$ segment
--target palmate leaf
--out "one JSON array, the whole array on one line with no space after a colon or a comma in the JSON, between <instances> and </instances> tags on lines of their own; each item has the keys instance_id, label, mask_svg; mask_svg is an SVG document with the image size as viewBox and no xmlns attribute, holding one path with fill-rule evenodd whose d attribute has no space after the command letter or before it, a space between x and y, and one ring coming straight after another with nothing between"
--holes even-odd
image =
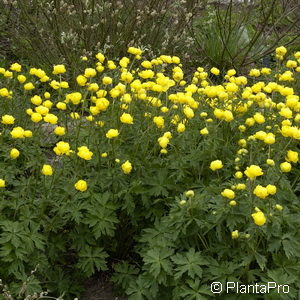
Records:
<instances>
[{"instance_id":1,"label":"palmate leaf","mask_svg":"<svg viewBox=\"0 0 300 300\"><path fill-rule=\"evenodd\" d=\"M126 294L129 295L129 300L143 300L147 299L156 300L156 296L158 291L158 286L156 282L151 278L148 278L148 277L144 275L140 275L135 281L131 281L126 291Z\"/></svg>"},{"instance_id":2,"label":"palmate leaf","mask_svg":"<svg viewBox=\"0 0 300 300\"><path fill-rule=\"evenodd\" d=\"M151 177L147 177L146 179L147 191L147 195L152 196L158 197L159 196L163 196L167 197L169 194L169 190L173 189L174 185L173 180L170 179L170 175L167 169L158 169Z\"/></svg>"},{"instance_id":3,"label":"palmate leaf","mask_svg":"<svg viewBox=\"0 0 300 300\"><path fill-rule=\"evenodd\" d=\"M21 223L17 222L7 221L3 221L0 225L1 226L3 231L0 237L0 244L4 244L8 242L9 242L16 248L20 247L23 243L28 238Z\"/></svg>"},{"instance_id":4,"label":"palmate leaf","mask_svg":"<svg viewBox=\"0 0 300 300\"><path fill-rule=\"evenodd\" d=\"M212 296L212 293L210 289L207 285L202 285L199 279L198 278L195 280L187 280L186 283L188 284L179 287L175 289L173 295L174 295L174 299L197 300L204 300L209 299L211 298L206 296Z\"/></svg>"},{"instance_id":5,"label":"palmate leaf","mask_svg":"<svg viewBox=\"0 0 300 300\"><path fill-rule=\"evenodd\" d=\"M254 255L256 260L258 264L262 271L263 269L264 271L264 269L266 265L267 261L266 257L262 255L257 252L255 252Z\"/></svg>"},{"instance_id":6,"label":"palmate leaf","mask_svg":"<svg viewBox=\"0 0 300 300\"><path fill-rule=\"evenodd\" d=\"M104 271L107 270L106 262L105 260L108 256L108 254L102 249L104 248L93 247L86 245L79 253L79 260L77 264L77 265L87 276L91 276L95 271L95 270L100 271L100 270Z\"/></svg>"},{"instance_id":7,"label":"palmate leaf","mask_svg":"<svg viewBox=\"0 0 300 300\"><path fill-rule=\"evenodd\" d=\"M112 277L112 281L117 284L122 286L123 289L125 289L129 284L133 277L135 278L136 276L139 272L139 270L134 266L125 261L126 262L119 263L114 265L113 268L115 272Z\"/></svg>"},{"instance_id":8,"label":"palmate leaf","mask_svg":"<svg viewBox=\"0 0 300 300\"><path fill-rule=\"evenodd\" d=\"M300 257L300 242L296 240L290 239L284 239L282 242L283 248L285 253L288 259L289 258L296 257Z\"/></svg>"},{"instance_id":9,"label":"palmate leaf","mask_svg":"<svg viewBox=\"0 0 300 300\"><path fill-rule=\"evenodd\" d=\"M178 253L175 255L171 257L171 259L177 266L175 270L176 273L175 273L174 277L176 280L182 277L183 274L186 273L192 278L194 279L195 277L196 276L200 278L202 277L202 270L201 265L206 265L207 261L201 255L199 251L195 253L195 249L191 248L187 253L182 254Z\"/></svg>"},{"instance_id":10,"label":"palmate leaf","mask_svg":"<svg viewBox=\"0 0 300 300\"><path fill-rule=\"evenodd\" d=\"M291 275L285 272L284 269L280 269L282 268L274 270L269 270L267 273L268 277L267 281L270 281L270 279L275 282L276 282L277 285L281 284L282 285L286 284L290 285L297 281L297 277L293 275Z\"/></svg>"},{"instance_id":11,"label":"palmate leaf","mask_svg":"<svg viewBox=\"0 0 300 300\"><path fill-rule=\"evenodd\" d=\"M160 283L164 282L166 278L165 277L166 274L171 274L172 270L172 264L170 260L170 256L173 254L173 250L168 248L155 248L157 249L152 249L146 252L146 253L143 259L145 263L145 266L149 267L149 271L151 275L155 277L159 283Z\"/></svg>"},{"instance_id":12,"label":"palmate leaf","mask_svg":"<svg viewBox=\"0 0 300 300\"><path fill-rule=\"evenodd\" d=\"M92 231L96 239L97 239L102 235L114 236L115 226L118 221L115 211L116 211L116 206L110 201L109 194L105 193L106 194L100 194L94 195L94 201L92 201L92 205L87 209L88 211L86 218L83 222L93 229Z\"/></svg>"}]
</instances>

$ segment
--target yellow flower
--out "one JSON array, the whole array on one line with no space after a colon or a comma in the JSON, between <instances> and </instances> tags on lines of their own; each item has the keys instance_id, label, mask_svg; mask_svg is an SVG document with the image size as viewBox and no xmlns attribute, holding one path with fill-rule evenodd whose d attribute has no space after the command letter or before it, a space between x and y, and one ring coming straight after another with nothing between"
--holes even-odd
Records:
<instances>
[{"instance_id":1,"label":"yellow flower","mask_svg":"<svg viewBox=\"0 0 300 300\"><path fill-rule=\"evenodd\" d=\"M41 171L43 175L47 176L51 176L53 174L53 170L51 166L52 165L44 164Z\"/></svg>"},{"instance_id":2,"label":"yellow flower","mask_svg":"<svg viewBox=\"0 0 300 300\"><path fill-rule=\"evenodd\" d=\"M190 119L194 117L194 113L193 109L188 106L184 107L183 111L185 115L188 119Z\"/></svg>"},{"instance_id":3,"label":"yellow flower","mask_svg":"<svg viewBox=\"0 0 300 300\"><path fill-rule=\"evenodd\" d=\"M266 163L271 166L274 166L275 164L274 160L270 159L267 159Z\"/></svg>"},{"instance_id":4,"label":"yellow flower","mask_svg":"<svg viewBox=\"0 0 300 300\"><path fill-rule=\"evenodd\" d=\"M272 195L276 194L277 189L275 185L268 184L266 187L267 190L270 195Z\"/></svg>"},{"instance_id":5,"label":"yellow flower","mask_svg":"<svg viewBox=\"0 0 300 300\"><path fill-rule=\"evenodd\" d=\"M158 128L163 128L164 126L164 118L160 116L157 116L153 118L153 122L155 123Z\"/></svg>"},{"instance_id":6,"label":"yellow flower","mask_svg":"<svg viewBox=\"0 0 300 300\"><path fill-rule=\"evenodd\" d=\"M276 204L275 207L277 210L282 211L283 210L283 206L282 206L278 204Z\"/></svg>"},{"instance_id":7,"label":"yellow flower","mask_svg":"<svg viewBox=\"0 0 300 300\"><path fill-rule=\"evenodd\" d=\"M11 149L10 153L10 157L13 159L17 159L15 158L19 157L20 153L18 149L14 148L12 149Z\"/></svg>"},{"instance_id":8,"label":"yellow flower","mask_svg":"<svg viewBox=\"0 0 300 300\"><path fill-rule=\"evenodd\" d=\"M23 75L19 75L18 74L17 79L21 84L25 82L26 81L26 77Z\"/></svg>"},{"instance_id":9,"label":"yellow flower","mask_svg":"<svg viewBox=\"0 0 300 300\"><path fill-rule=\"evenodd\" d=\"M164 133L163 136L163 137L167 137L169 139L173 138L172 137L172 135L170 131L168 131Z\"/></svg>"},{"instance_id":10,"label":"yellow flower","mask_svg":"<svg viewBox=\"0 0 300 300\"><path fill-rule=\"evenodd\" d=\"M41 105L37 107L36 106L35 111L40 114L45 116L46 115L48 114L49 110L48 108L42 105Z\"/></svg>"},{"instance_id":11,"label":"yellow flower","mask_svg":"<svg viewBox=\"0 0 300 300\"><path fill-rule=\"evenodd\" d=\"M264 139L263 141L267 144L274 144L275 142L275 137L273 133L268 133Z\"/></svg>"},{"instance_id":12,"label":"yellow flower","mask_svg":"<svg viewBox=\"0 0 300 300\"><path fill-rule=\"evenodd\" d=\"M180 122L177 126L177 132L181 133L185 131L186 129L186 127L184 123Z\"/></svg>"},{"instance_id":13,"label":"yellow flower","mask_svg":"<svg viewBox=\"0 0 300 300\"><path fill-rule=\"evenodd\" d=\"M98 52L100 53L97 53L95 57L99 60L99 62L103 63L105 59L105 57L102 53Z\"/></svg>"},{"instance_id":14,"label":"yellow flower","mask_svg":"<svg viewBox=\"0 0 300 300\"><path fill-rule=\"evenodd\" d=\"M5 181L6 180L0 179L0 188L2 188L6 186Z\"/></svg>"},{"instance_id":15,"label":"yellow flower","mask_svg":"<svg viewBox=\"0 0 300 300\"><path fill-rule=\"evenodd\" d=\"M122 101L128 104L128 103L132 102L132 96L129 94L127 93L123 95L121 99Z\"/></svg>"},{"instance_id":16,"label":"yellow flower","mask_svg":"<svg viewBox=\"0 0 300 300\"><path fill-rule=\"evenodd\" d=\"M27 82L24 86L24 89L27 90L31 90L35 88L35 87L30 81L28 84Z\"/></svg>"},{"instance_id":17,"label":"yellow flower","mask_svg":"<svg viewBox=\"0 0 300 300\"><path fill-rule=\"evenodd\" d=\"M127 160L126 162L121 165L121 167L123 171L125 174L129 174L132 170L132 164Z\"/></svg>"},{"instance_id":18,"label":"yellow flower","mask_svg":"<svg viewBox=\"0 0 300 300\"><path fill-rule=\"evenodd\" d=\"M75 189L82 192L86 191L88 186L87 187L87 182L84 180L78 180L74 185Z\"/></svg>"},{"instance_id":19,"label":"yellow flower","mask_svg":"<svg viewBox=\"0 0 300 300\"><path fill-rule=\"evenodd\" d=\"M37 106L41 105L42 101L42 98L40 96L36 95L32 97L31 98L31 103Z\"/></svg>"},{"instance_id":20,"label":"yellow flower","mask_svg":"<svg viewBox=\"0 0 300 300\"><path fill-rule=\"evenodd\" d=\"M259 211L256 212L251 215L253 219L255 224L259 226L263 226L266 222L266 218L263 212Z\"/></svg>"},{"instance_id":21,"label":"yellow flower","mask_svg":"<svg viewBox=\"0 0 300 300\"><path fill-rule=\"evenodd\" d=\"M78 146L78 150L77 155L82 158L86 160L91 160L93 155L93 151L92 153L88 148L89 147L83 146L79 147Z\"/></svg>"},{"instance_id":22,"label":"yellow flower","mask_svg":"<svg viewBox=\"0 0 300 300\"><path fill-rule=\"evenodd\" d=\"M110 102L105 98L99 98L97 99L96 100L96 105L97 109L99 109L101 111L105 111L108 107L110 104Z\"/></svg>"},{"instance_id":23,"label":"yellow flower","mask_svg":"<svg viewBox=\"0 0 300 300\"><path fill-rule=\"evenodd\" d=\"M251 69L249 73L249 76L255 77L259 77L260 75L260 70L253 68L255 69Z\"/></svg>"},{"instance_id":24,"label":"yellow flower","mask_svg":"<svg viewBox=\"0 0 300 300\"><path fill-rule=\"evenodd\" d=\"M78 85L82 86L86 86L85 85L87 81L87 78L82 75L78 75L76 79L76 80L78 84Z\"/></svg>"},{"instance_id":25,"label":"yellow flower","mask_svg":"<svg viewBox=\"0 0 300 300\"><path fill-rule=\"evenodd\" d=\"M284 162L280 164L280 168L282 172L290 172L291 170L291 164L288 162Z\"/></svg>"},{"instance_id":26,"label":"yellow flower","mask_svg":"<svg viewBox=\"0 0 300 300\"><path fill-rule=\"evenodd\" d=\"M49 101L51 100L47 100L45 101L41 104L44 104L42 105L49 109L51 109L52 105L53 107L53 102Z\"/></svg>"},{"instance_id":27,"label":"yellow flower","mask_svg":"<svg viewBox=\"0 0 300 300\"><path fill-rule=\"evenodd\" d=\"M84 76L88 78L95 77L97 73L95 69L91 68L86 68L84 74Z\"/></svg>"},{"instance_id":28,"label":"yellow flower","mask_svg":"<svg viewBox=\"0 0 300 300\"><path fill-rule=\"evenodd\" d=\"M103 153L101 153L101 157L104 158L105 158L109 155L105 152Z\"/></svg>"},{"instance_id":29,"label":"yellow flower","mask_svg":"<svg viewBox=\"0 0 300 300\"><path fill-rule=\"evenodd\" d=\"M216 161L212 161L210 164L210 169L213 171L220 169L223 167L223 164L221 160L214 160Z\"/></svg>"},{"instance_id":30,"label":"yellow flower","mask_svg":"<svg viewBox=\"0 0 300 300\"><path fill-rule=\"evenodd\" d=\"M206 126L205 128L204 128L200 130L200 134L205 135L207 135L209 132Z\"/></svg>"},{"instance_id":31,"label":"yellow flower","mask_svg":"<svg viewBox=\"0 0 300 300\"><path fill-rule=\"evenodd\" d=\"M128 57L124 57L119 61L119 65L123 68L127 68L127 67L130 62L129 58Z\"/></svg>"},{"instance_id":32,"label":"yellow flower","mask_svg":"<svg viewBox=\"0 0 300 300\"><path fill-rule=\"evenodd\" d=\"M152 65L150 61L143 61L141 64L142 67L147 68L152 68Z\"/></svg>"},{"instance_id":33,"label":"yellow flower","mask_svg":"<svg viewBox=\"0 0 300 300\"><path fill-rule=\"evenodd\" d=\"M76 112L71 112L70 115L71 118L74 119L79 119L80 117L80 115Z\"/></svg>"},{"instance_id":34,"label":"yellow flower","mask_svg":"<svg viewBox=\"0 0 300 300\"><path fill-rule=\"evenodd\" d=\"M22 66L21 65L17 63L13 63L10 67L10 70L17 72L21 72Z\"/></svg>"},{"instance_id":35,"label":"yellow flower","mask_svg":"<svg viewBox=\"0 0 300 300\"><path fill-rule=\"evenodd\" d=\"M79 104L82 98L82 94L79 92L76 92L72 93L66 95L66 100L69 100L75 105Z\"/></svg>"},{"instance_id":36,"label":"yellow flower","mask_svg":"<svg viewBox=\"0 0 300 300\"><path fill-rule=\"evenodd\" d=\"M242 190L246 189L246 185L242 183L240 183L236 185L236 189L238 190Z\"/></svg>"},{"instance_id":37,"label":"yellow flower","mask_svg":"<svg viewBox=\"0 0 300 300\"><path fill-rule=\"evenodd\" d=\"M11 115L6 115L2 116L2 123L6 125L9 125L14 124L15 118Z\"/></svg>"},{"instance_id":38,"label":"yellow flower","mask_svg":"<svg viewBox=\"0 0 300 300\"><path fill-rule=\"evenodd\" d=\"M229 199L233 199L235 198L235 194L233 190L229 189L224 189L221 193L222 196L227 198Z\"/></svg>"},{"instance_id":39,"label":"yellow flower","mask_svg":"<svg viewBox=\"0 0 300 300\"><path fill-rule=\"evenodd\" d=\"M34 112L33 114L32 112L31 119L34 123L36 123L40 122L43 118L41 114L39 113Z\"/></svg>"},{"instance_id":40,"label":"yellow flower","mask_svg":"<svg viewBox=\"0 0 300 300\"><path fill-rule=\"evenodd\" d=\"M236 206L237 204L238 203L234 200L231 200L229 203L230 206Z\"/></svg>"},{"instance_id":41,"label":"yellow flower","mask_svg":"<svg viewBox=\"0 0 300 300\"><path fill-rule=\"evenodd\" d=\"M64 154L69 155L70 153L70 147L69 143L61 141L57 143L56 142L56 147L53 148L54 152L58 155L62 155Z\"/></svg>"},{"instance_id":42,"label":"yellow flower","mask_svg":"<svg viewBox=\"0 0 300 300\"><path fill-rule=\"evenodd\" d=\"M66 69L64 65L54 65L53 70L53 72L51 72L55 75L62 74L66 72Z\"/></svg>"},{"instance_id":43,"label":"yellow flower","mask_svg":"<svg viewBox=\"0 0 300 300\"><path fill-rule=\"evenodd\" d=\"M53 114L48 114L44 117L44 121L47 123L53 124L57 124L58 118L58 117Z\"/></svg>"},{"instance_id":44,"label":"yellow flower","mask_svg":"<svg viewBox=\"0 0 300 300\"><path fill-rule=\"evenodd\" d=\"M158 137L158 141L161 148L165 148L167 147L169 142L169 138L168 138L164 136L159 138Z\"/></svg>"},{"instance_id":45,"label":"yellow flower","mask_svg":"<svg viewBox=\"0 0 300 300\"><path fill-rule=\"evenodd\" d=\"M253 117L255 121L259 124L261 124L265 122L265 120L264 116L260 113L255 113L255 115Z\"/></svg>"},{"instance_id":46,"label":"yellow flower","mask_svg":"<svg viewBox=\"0 0 300 300\"><path fill-rule=\"evenodd\" d=\"M59 101L56 105L56 107L60 110L66 110L67 108L67 107L66 103L60 102Z\"/></svg>"},{"instance_id":47,"label":"yellow flower","mask_svg":"<svg viewBox=\"0 0 300 300\"><path fill-rule=\"evenodd\" d=\"M232 231L231 235L232 239L237 239L239 236L239 231L237 230L233 231Z\"/></svg>"},{"instance_id":48,"label":"yellow flower","mask_svg":"<svg viewBox=\"0 0 300 300\"><path fill-rule=\"evenodd\" d=\"M119 135L119 131L116 129L109 129L106 134L106 137L110 139L117 137Z\"/></svg>"},{"instance_id":49,"label":"yellow flower","mask_svg":"<svg viewBox=\"0 0 300 300\"><path fill-rule=\"evenodd\" d=\"M226 122L229 122L233 120L234 119L233 116L232 112L228 110L225 110L223 113L223 117Z\"/></svg>"},{"instance_id":50,"label":"yellow flower","mask_svg":"<svg viewBox=\"0 0 300 300\"><path fill-rule=\"evenodd\" d=\"M227 71L227 75L230 76L234 76L236 74L236 70L232 69L231 69Z\"/></svg>"},{"instance_id":51,"label":"yellow flower","mask_svg":"<svg viewBox=\"0 0 300 300\"><path fill-rule=\"evenodd\" d=\"M275 51L278 56L283 56L287 53L287 49L283 46L281 46L277 48L276 47Z\"/></svg>"},{"instance_id":52,"label":"yellow flower","mask_svg":"<svg viewBox=\"0 0 300 300\"><path fill-rule=\"evenodd\" d=\"M161 110L160 108L161 112L166 113L169 111L169 107L168 109L166 106L162 106L164 107L161 107Z\"/></svg>"},{"instance_id":53,"label":"yellow flower","mask_svg":"<svg viewBox=\"0 0 300 300\"><path fill-rule=\"evenodd\" d=\"M127 51L129 53L135 55L140 55L142 54L142 50L138 48L133 47L129 47Z\"/></svg>"},{"instance_id":54,"label":"yellow flower","mask_svg":"<svg viewBox=\"0 0 300 300\"><path fill-rule=\"evenodd\" d=\"M90 85L89 83L88 90L89 91L95 92L99 90L99 85L96 83L91 83Z\"/></svg>"},{"instance_id":55,"label":"yellow flower","mask_svg":"<svg viewBox=\"0 0 300 300\"><path fill-rule=\"evenodd\" d=\"M226 86L226 91L234 93L238 91L239 88L238 87L235 83L228 83Z\"/></svg>"},{"instance_id":56,"label":"yellow flower","mask_svg":"<svg viewBox=\"0 0 300 300\"><path fill-rule=\"evenodd\" d=\"M241 171L237 171L239 172L236 172L234 176L236 177L234 178L241 179L243 177L243 173Z\"/></svg>"},{"instance_id":57,"label":"yellow flower","mask_svg":"<svg viewBox=\"0 0 300 300\"><path fill-rule=\"evenodd\" d=\"M112 79L113 78L107 76L103 77L102 82L104 85L108 85L112 83Z\"/></svg>"},{"instance_id":58,"label":"yellow flower","mask_svg":"<svg viewBox=\"0 0 300 300\"><path fill-rule=\"evenodd\" d=\"M220 70L218 68L214 67L210 69L210 72L215 75L216 75L216 76L220 74Z\"/></svg>"},{"instance_id":59,"label":"yellow flower","mask_svg":"<svg viewBox=\"0 0 300 300\"><path fill-rule=\"evenodd\" d=\"M0 96L5 97L9 97L10 95L10 93L8 89L7 88L3 88L1 89L0 90Z\"/></svg>"},{"instance_id":60,"label":"yellow flower","mask_svg":"<svg viewBox=\"0 0 300 300\"><path fill-rule=\"evenodd\" d=\"M253 195L254 194L258 197L264 199L268 196L268 192L267 188L264 187L260 185L257 185L253 191Z\"/></svg>"},{"instance_id":61,"label":"yellow flower","mask_svg":"<svg viewBox=\"0 0 300 300\"><path fill-rule=\"evenodd\" d=\"M286 63L286 67L289 68L296 68L297 66L297 61L292 60L288 60Z\"/></svg>"},{"instance_id":62,"label":"yellow flower","mask_svg":"<svg viewBox=\"0 0 300 300\"><path fill-rule=\"evenodd\" d=\"M93 122L94 118L92 115L88 115L90 116L86 116L86 120L91 122L92 120Z\"/></svg>"},{"instance_id":63,"label":"yellow flower","mask_svg":"<svg viewBox=\"0 0 300 300\"><path fill-rule=\"evenodd\" d=\"M128 124L133 124L133 117L128 113L123 113L120 117L120 121L123 123Z\"/></svg>"},{"instance_id":64,"label":"yellow flower","mask_svg":"<svg viewBox=\"0 0 300 300\"><path fill-rule=\"evenodd\" d=\"M21 127L15 127L10 133L13 139L14 138L22 138L26 137L24 135L24 129Z\"/></svg>"},{"instance_id":65,"label":"yellow flower","mask_svg":"<svg viewBox=\"0 0 300 300\"><path fill-rule=\"evenodd\" d=\"M114 62L110 60L108 60L107 63L109 69L111 70L116 69L116 66Z\"/></svg>"},{"instance_id":66,"label":"yellow flower","mask_svg":"<svg viewBox=\"0 0 300 300\"><path fill-rule=\"evenodd\" d=\"M32 134L33 135L31 130L25 130L24 133L24 137L30 138L31 136L32 138Z\"/></svg>"},{"instance_id":67,"label":"yellow flower","mask_svg":"<svg viewBox=\"0 0 300 300\"><path fill-rule=\"evenodd\" d=\"M65 127L58 126L54 129L54 133L57 135L61 136L65 134Z\"/></svg>"},{"instance_id":68,"label":"yellow flower","mask_svg":"<svg viewBox=\"0 0 300 300\"><path fill-rule=\"evenodd\" d=\"M297 163L299 159L298 156L298 152L297 152L290 150L287 153L286 161L287 160L289 162Z\"/></svg>"},{"instance_id":69,"label":"yellow flower","mask_svg":"<svg viewBox=\"0 0 300 300\"><path fill-rule=\"evenodd\" d=\"M272 69L268 68L265 67L261 69L261 74L266 75L267 75L271 74L271 70Z\"/></svg>"},{"instance_id":70,"label":"yellow flower","mask_svg":"<svg viewBox=\"0 0 300 300\"><path fill-rule=\"evenodd\" d=\"M154 77L154 72L151 70L144 70L138 73L138 74L141 78L145 79L149 79Z\"/></svg>"},{"instance_id":71,"label":"yellow flower","mask_svg":"<svg viewBox=\"0 0 300 300\"><path fill-rule=\"evenodd\" d=\"M192 190L187 190L189 191L185 192L186 197L190 197L190 198L194 197L194 191Z\"/></svg>"},{"instance_id":72,"label":"yellow flower","mask_svg":"<svg viewBox=\"0 0 300 300\"><path fill-rule=\"evenodd\" d=\"M244 173L247 177L251 179L255 179L258 175L259 176L263 175L262 169L258 166L256 165L252 165L249 167L247 167L245 171L244 172Z\"/></svg>"}]
</instances>

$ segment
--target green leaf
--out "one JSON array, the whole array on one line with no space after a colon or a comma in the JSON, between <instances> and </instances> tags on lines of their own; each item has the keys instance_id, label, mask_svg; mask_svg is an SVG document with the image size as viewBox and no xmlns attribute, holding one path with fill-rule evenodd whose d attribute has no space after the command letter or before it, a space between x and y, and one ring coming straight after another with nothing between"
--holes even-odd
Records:
<instances>
[{"instance_id":1,"label":"green leaf","mask_svg":"<svg viewBox=\"0 0 300 300\"><path fill-rule=\"evenodd\" d=\"M93 247L86 245L79 253L79 260L77 264L77 265L82 271L86 273L87 276L92 276L90 275L94 274L95 270L100 271L100 270L104 271L108 269L106 265L106 261L105 260L108 256L108 254L101 248Z\"/></svg>"},{"instance_id":2,"label":"green leaf","mask_svg":"<svg viewBox=\"0 0 300 300\"><path fill-rule=\"evenodd\" d=\"M176 274L175 272L174 278L177 280L182 277L183 274L187 272L187 273L190 277L194 279L197 275L200 279L202 276L202 270L201 265L205 265L207 262L201 255L199 251L195 253L195 249L191 248L187 253L182 254L178 253L174 256L171 257L171 259L174 263L178 265L175 269Z\"/></svg>"},{"instance_id":3,"label":"green leaf","mask_svg":"<svg viewBox=\"0 0 300 300\"><path fill-rule=\"evenodd\" d=\"M258 264L261 269L261 270L265 270L264 269L266 265L267 261L266 257L262 255L257 252L255 252L254 255Z\"/></svg>"},{"instance_id":4,"label":"green leaf","mask_svg":"<svg viewBox=\"0 0 300 300\"><path fill-rule=\"evenodd\" d=\"M175 299L196 300L205 300L210 298L206 297L207 296L211 296L213 295L210 289L207 285L201 285L201 281L197 278L196 280L187 280L185 285L181 286L176 289L175 289L173 294Z\"/></svg>"},{"instance_id":5,"label":"green leaf","mask_svg":"<svg viewBox=\"0 0 300 300\"><path fill-rule=\"evenodd\" d=\"M126 294L129 295L129 300L140 300L148 299L155 300L158 298L156 298L158 291L158 286L156 282L151 278L148 278L148 277L144 275L140 275L135 281L131 281L129 286L126 291Z\"/></svg>"},{"instance_id":6,"label":"green leaf","mask_svg":"<svg viewBox=\"0 0 300 300\"><path fill-rule=\"evenodd\" d=\"M139 271L136 267L132 265L127 262L121 262L123 263L115 264L113 267L115 272L112 277L112 281L117 284L121 285L124 290L129 284L132 279L133 278L137 275Z\"/></svg>"},{"instance_id":7,"label":"green leaf","mask_svg":"<svg viewBox=\"0 0 300 300\"><path fill-rule=\"evenodd\" d=\"M285 253L288 259L289 258L296 257L300 257L300 242L296 240L294 240L284 239L282 242L283 248Z\"/></svg>"},{"instance_id":8,"label":"green leaf","mask_svg":"<svg viewBox=\"0 0 300 300\"><path fill-rule=\"evenodd\" d=\"M92 205L88 208L88 212L86 217L84 221L85 224L92 228L92 231L96 239L103 235L113 236L116 226L114 225L119 222L116 216L116 205L115 205L109 201L109 193L103 194L97 194L93 195L94 197L94 201L92 201Z\"/></svg>"},{"instance_id":9,"label":"green leaf","mask_svg":"<svg viewBox=\"0 0 300 300\"><path fill-rule=\"evenodd\" d=\"M173 250L167 248L157 249L159 248L155 249L148 250L143 259L145 263L146 266L149 265L149 273L155 277L159 277L157 276L162 275L158 278L157 279L160 284L161 283L165 280L165 275L167 274L171 274L172 270L172 265L170 260L170 256L173 254Z\"/></svg>"}]
</instances>

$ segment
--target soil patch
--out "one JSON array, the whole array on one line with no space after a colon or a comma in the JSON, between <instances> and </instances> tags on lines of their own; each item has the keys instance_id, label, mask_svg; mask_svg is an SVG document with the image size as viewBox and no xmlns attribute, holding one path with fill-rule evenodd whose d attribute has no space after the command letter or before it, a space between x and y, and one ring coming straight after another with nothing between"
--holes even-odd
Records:
<instances>
[{"instance_id":1,"label":"soil patch","mask_svg":"<svg viewBox=\"0 0 300 300\"><path fill-rule=\"evenodd\" d=\"M110 281L108 275L99 273L94 276L86 282L85 286L86 290L80 298L80 300L127 300L126 298L118 296L116 296L116 292L113 285Z\"/></svg>"}]
</instances>

